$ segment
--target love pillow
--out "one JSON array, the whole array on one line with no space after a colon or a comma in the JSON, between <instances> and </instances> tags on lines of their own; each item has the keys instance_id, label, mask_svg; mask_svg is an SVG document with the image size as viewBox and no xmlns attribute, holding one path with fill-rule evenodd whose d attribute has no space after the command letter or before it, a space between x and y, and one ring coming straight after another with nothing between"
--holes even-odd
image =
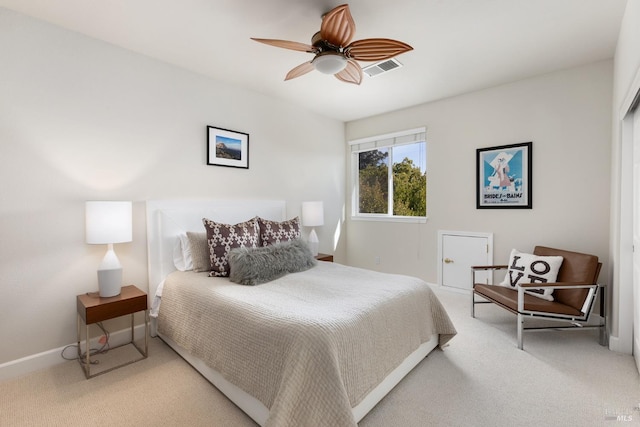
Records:
<instances>
[{"instance_id":1,"label":"love pillow","mask_svg":"<svg viewBox=\"0 0 640 427\"><path fill-rule=\"evenodd\" d=\"M552 283L556 281L558 273L563 261L563 257L559 256L539 256L527 253L523 253L513 249L510 255L508 270L504 280L499 285L515 289L517 285L527 283ZM554 289L532 289L524 291L527 294L550 301L554 300L552 294Z\"/></svg>"}]
</instances>

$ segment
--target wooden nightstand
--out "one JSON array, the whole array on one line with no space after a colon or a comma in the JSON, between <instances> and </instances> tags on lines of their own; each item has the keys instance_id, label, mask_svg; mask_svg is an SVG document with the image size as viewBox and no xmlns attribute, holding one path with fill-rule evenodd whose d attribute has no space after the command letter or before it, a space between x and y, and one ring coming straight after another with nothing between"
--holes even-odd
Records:
<instances>
[{"instance_id":1,"label":"wooden nightstand","mask_svg":"<svg viewBox=\"0 0 640 427\"><path fill-rule=\"evenodd\" d=\"M321 253L317 253L319 254L315 256L316 259L320 261L333 262L333 255Z\"/></svg>"},{"instance_id":2,"label":"wooden nightstand","mask_svg":"<svg viewBox=\"0 0 640 427\"><path fill-rule=\"evenodd\" d=\"M121 290L121 294L113 297L101 298L97 292L77 295L77 337L78 359L87 379L110 371L146 358L148 354L149 316L147 301L147 294L134 286L124 286ZM122 345L110 348L110 350L132 344L141 356L112 367L92 375L90 371L91 367L89 343L89 325L129 314L131 318L131 341ZM144 341L144 350L139 347L134 340L134 313L144 311L145 332ZM85 359L83 359L80 346L81 338L81 324L84 320L86 342Z\"/></svg>"}]
</instances>

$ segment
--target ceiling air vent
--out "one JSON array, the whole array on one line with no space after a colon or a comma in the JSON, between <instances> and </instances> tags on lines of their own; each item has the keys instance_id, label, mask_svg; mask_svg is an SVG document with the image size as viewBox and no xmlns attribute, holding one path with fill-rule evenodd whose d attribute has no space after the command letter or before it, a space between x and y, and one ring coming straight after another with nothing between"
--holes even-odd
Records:
<instances>
[{"instance_id":1,"label":"ceiling air vent","mask_svg":"<svg viewBox=\"0 0 640 427\"><path fill-rule=\"evenodd\" d=\"M398 68L402 67L402 63L393 58L386 60L363 68L363 72L367 74L370 77L374 77Z\"/></svg>"}]
</instances>

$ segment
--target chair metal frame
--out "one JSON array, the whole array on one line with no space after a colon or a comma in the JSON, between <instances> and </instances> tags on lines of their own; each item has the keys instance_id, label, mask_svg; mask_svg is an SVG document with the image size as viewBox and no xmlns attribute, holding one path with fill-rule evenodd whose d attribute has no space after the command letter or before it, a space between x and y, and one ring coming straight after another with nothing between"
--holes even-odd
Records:
<instances>
[{"instance_id":1,"label":"chair metal frame","mask_svg":"<svg viewBox=\"0 0 640 427\"><path fill-rule=\"evenodd\" d=\"M517 347L523 351L523 331L544 330L577 329L585 329L600 328L599 344L604 346L608 345L605 303L606 286L602 284L579 282L569 284L560 282L550 283L530 283L517 285L517 310L496 301L489 300L482 294L477 295L485 300L477 301L475 297L475 273L479 271L508 269L508 265L498 265L494 266L471 266L472 287L471 294L471 317L475 319L475 304L495 304L517 315ZM576 316L559 313L544 312L524 309L524 291L534 289L550 289L590 289L585 299L580 316ZM558 326L532 327L524 327L526 318L542 318L555 321L570 322L572 325ZM600 294L600 311L601 321L596 325L587 324L593 309L598 294Z\"/></svg>"}]
</instances>

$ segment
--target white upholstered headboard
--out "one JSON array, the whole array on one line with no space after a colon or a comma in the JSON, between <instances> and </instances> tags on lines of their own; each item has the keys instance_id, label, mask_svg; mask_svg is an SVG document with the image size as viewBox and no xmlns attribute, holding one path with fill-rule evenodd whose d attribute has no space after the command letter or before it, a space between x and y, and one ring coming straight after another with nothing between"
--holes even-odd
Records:
<instances>
[{"instance_id":1,"label":"white upholstered headboard","mask_svg":"<svg viewBox=\"0 0 640 427\"><path fill-rule=\"evenodd\" d=\"M205 232L202 217L219 222L230 224L242 222L257 216L270 220L281 221L286 219L286 202L279 200L154 200L146 202L149 287L149 303L151 304L157 288L167 275L176 269L173 262L173 250L178 235L190 231Z\"/></svg>"}]
</instances>

